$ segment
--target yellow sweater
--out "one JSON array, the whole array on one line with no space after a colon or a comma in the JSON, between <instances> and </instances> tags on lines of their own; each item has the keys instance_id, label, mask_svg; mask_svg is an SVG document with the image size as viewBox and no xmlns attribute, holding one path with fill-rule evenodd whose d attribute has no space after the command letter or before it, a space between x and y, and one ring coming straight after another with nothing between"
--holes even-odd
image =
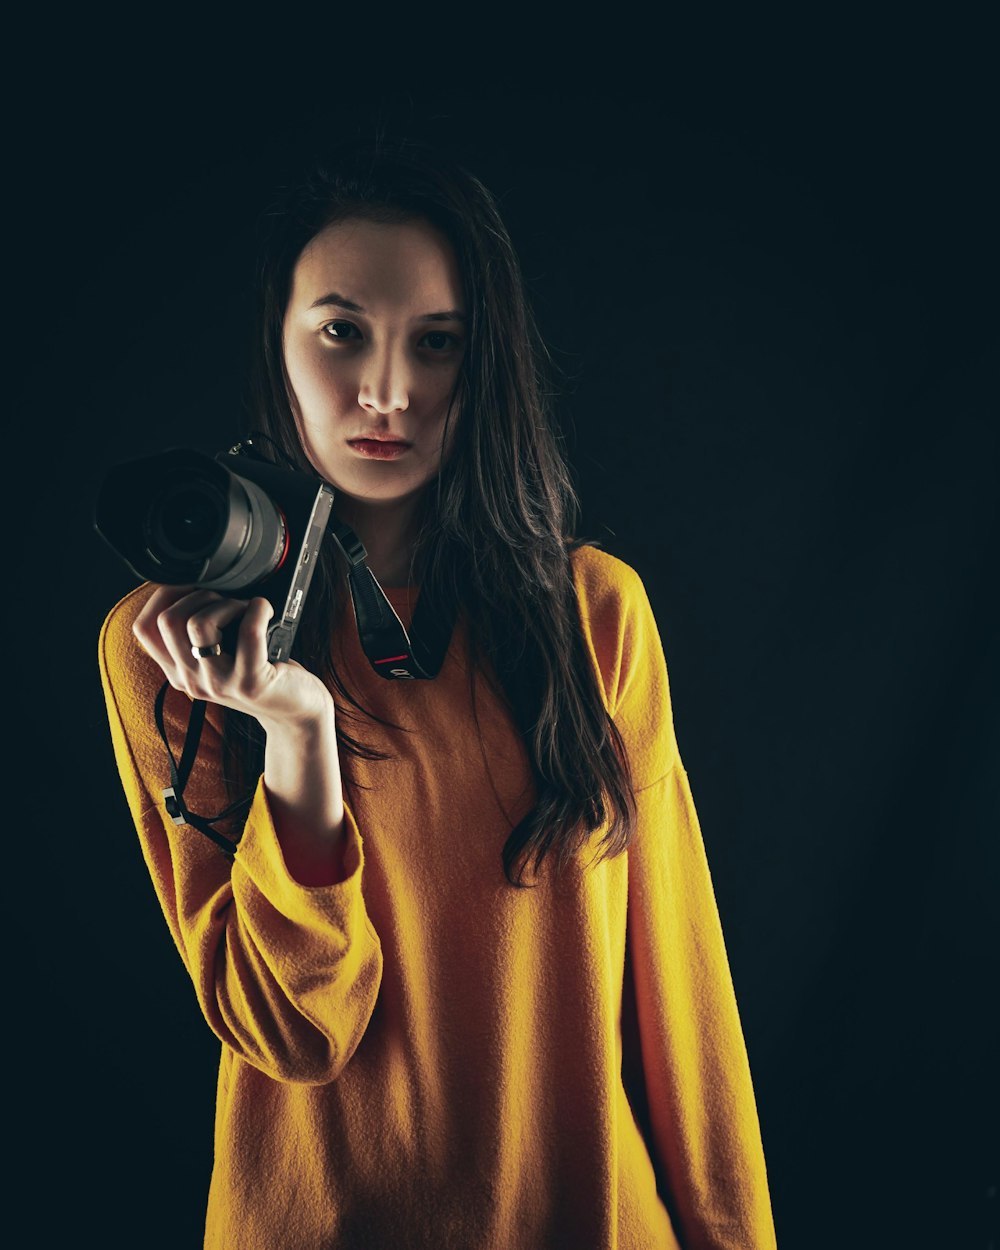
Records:
<instances>
[{"instance_id":1,"label":"yellow sweater","mask_svg":"<svg viewBox=\"0 0 1000 1250\"><path fill-rule=\"evenodd\" d=\"M100 635L100 664L117 764L156 892L208 1024L222 1042L205 1247L224 1250L654 1250L660 1248L762 1250L775 1244L763 1153L748 1061L699 823L673 731L667 674L658 630L640 576L621 560L592 547L572 555L583 624L604 697L628 747L637 788L638 832L629 852L591 868L592 850L559 879L545 861L535 889L515 890L504 880L500 849L536 793L522 740L481 674L475 684L482 745L473 718L461 614L441 673L434 681L388 682L373 673L361 650L352 612L334 644L334 659L360 703L415 733L400 733L366 720L345 725L351 734L396 756L385 763L345 759L346 880L309 888L289 876L260 782L234 863L194 828L173 825L159 797L169 779L151 708L163 674L132 638L131 625L152 588L139 586L111 610ZM217 777L221 709L210 705L199 755L184 797L192 810L210 816L227 802ZM190 702L170 689L164 714L175 757L180 751ZM414 591L386 592L408 626Z\"/></svg>"}]
</instances>

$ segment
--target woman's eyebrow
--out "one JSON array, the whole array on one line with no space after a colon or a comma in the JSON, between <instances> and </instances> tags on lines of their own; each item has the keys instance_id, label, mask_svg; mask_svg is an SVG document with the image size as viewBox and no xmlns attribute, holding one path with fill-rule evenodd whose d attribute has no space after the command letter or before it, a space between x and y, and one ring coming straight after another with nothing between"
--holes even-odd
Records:
<instances>
[{"instance_id":1,"label":"woman's eyebrow","mask_svg":"<svg viewBox=\"0 0 1000 1250\"><path fill-rule=\"evenodd\" d=\"M366 309L337 292L329 292L316 300L309 306L310 310L325 306L333 306L352 312L365 315ZM424 322L453 321L465 323L467 319L464 313L455 309L450 309L424 314L414 319Z\"/></svg>"},{"instance_id":2,"label":"woman's eyebrow","mask_svg":"<svg viewBox=\"0 0 1000 1250\"><path fill-rule=\"evenodd\" d=\"M458 310L452 309L422 315L415 319L427 322L434 321L455 321L463 323L467 321L465 314Z\"/></svg>"},{"instance_id":3,"label":"woman's eyebrow","mask_svg":"<svg viewBox=\"0 0 1000 1250\"><path fill-rule=\"evenodd\" d=\"M366 309L336 292L331 292L317 299L309 306L310 310L323 306L336 306L352 312L364 314Z\"/></svg>"}]
</instances>

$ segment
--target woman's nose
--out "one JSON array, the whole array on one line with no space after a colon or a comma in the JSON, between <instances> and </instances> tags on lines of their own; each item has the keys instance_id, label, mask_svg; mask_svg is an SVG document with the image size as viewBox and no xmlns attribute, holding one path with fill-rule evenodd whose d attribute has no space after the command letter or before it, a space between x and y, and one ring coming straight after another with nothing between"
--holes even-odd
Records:
<instances>
[{"instance_id":1,"label":"woman's nose","mask_svg":"<svg viewBox=\"0 0 1000 1250\"><path fill-rule=\"evenodd\" d=\"M408 365L400 353L386 346L371 352L362 371L359 390L359 404L367 410L385 413L405 410L409 403L410 380Z\"/></svg>"}]
</instances>

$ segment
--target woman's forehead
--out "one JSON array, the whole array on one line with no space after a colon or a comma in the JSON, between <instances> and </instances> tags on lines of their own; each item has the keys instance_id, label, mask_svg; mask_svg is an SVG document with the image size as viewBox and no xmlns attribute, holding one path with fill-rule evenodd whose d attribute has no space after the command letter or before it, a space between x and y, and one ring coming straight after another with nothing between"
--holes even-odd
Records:
<instances>
[{"instance_id":1,"label":"woman's forehead","mask_svg":"<svg viewBox=\"0 0 1000 1250\"><path fill-rule=\"evenodd\" d=\"M324 298L331 292L340 293L361 310L375 312L375 306L430 302L424 312L460 307L462 286L456 256L445 234L425 220L388 223L351 219L329 225L313 238L301 254L295 268L292 297L296 303L309 305Z\"/></svg>"}]
</instances>

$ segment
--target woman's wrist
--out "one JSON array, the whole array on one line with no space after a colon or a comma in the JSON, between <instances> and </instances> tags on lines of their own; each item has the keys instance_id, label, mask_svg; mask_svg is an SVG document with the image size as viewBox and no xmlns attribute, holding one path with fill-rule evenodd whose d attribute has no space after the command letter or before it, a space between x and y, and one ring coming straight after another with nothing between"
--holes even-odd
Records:
<instances>
[{"instance_id":1,"label":"woman's wrist","mask_svg":"<svg viewBox=\"0 0 1000 1250\"><path fill-rule=\"evenodd\" d=\"M327 737L335 738L336 717L332 698L328 692L325 701L319 700L315 708L279 719L271 718L257 717L264 731L268 741L276 743L284 741L301 745Z\"/></svg>"},{"instance_id":2,"label":"woman's wrist","mask_svg":"<svg viewBox=\"0 0 1000 1250\"><path fill-rule=\"evenodd\" d=\"M266 734L264 782L277 835L291 875L303 885L326 885L342 879L344 812L340 766L332 698L328 708L315 716L305 716L268 725L262 722Z\"/></svg>"}]
</instances>

